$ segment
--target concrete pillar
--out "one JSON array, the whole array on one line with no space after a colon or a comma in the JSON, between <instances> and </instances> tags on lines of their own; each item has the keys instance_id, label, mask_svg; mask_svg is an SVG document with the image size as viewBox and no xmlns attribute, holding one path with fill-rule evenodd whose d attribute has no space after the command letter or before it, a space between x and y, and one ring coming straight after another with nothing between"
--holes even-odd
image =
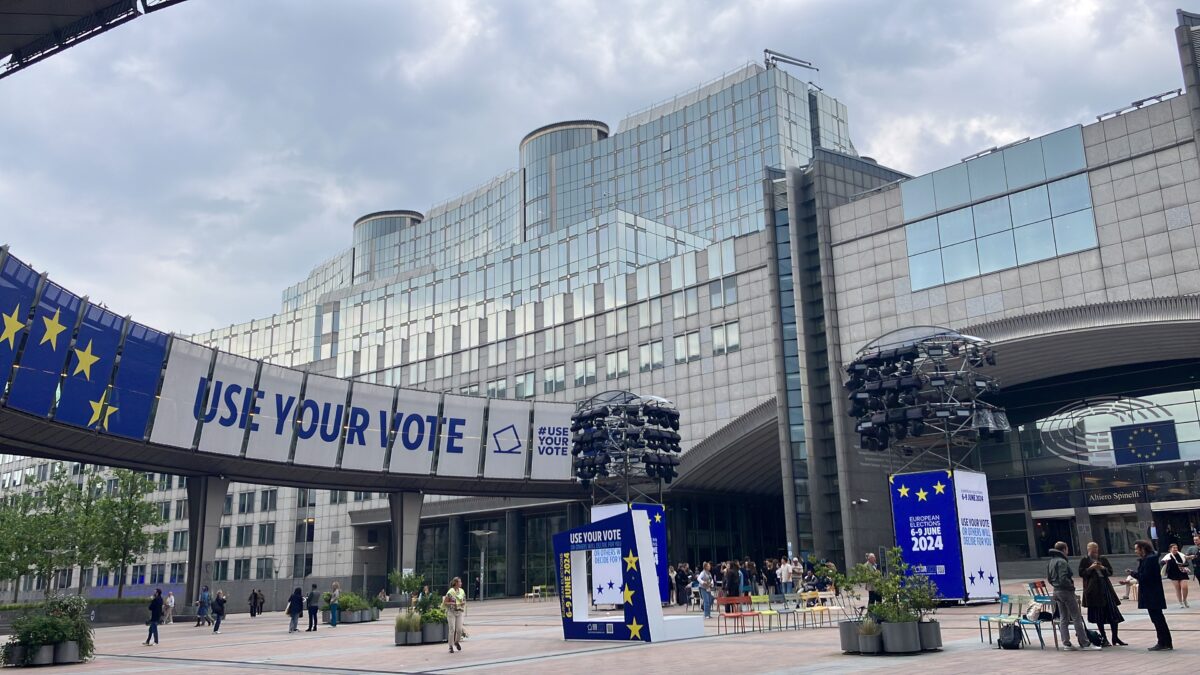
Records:
<instances>
[{"instance_id":1,"label":"concrete pillar","mask_svg":"<svg viewBox=\"0 0 1200 675\"><path fill-rule=\"evenodd\" d=\"M464 537L466 536L464 519L460 516L450 516L448 526L448 568L449 577L463 576L463 589L470 589L470 574L464 574L468 571L463 560L463 553Z\"/></svg>"},{"instance_id":2,"label":"concrete pillar","mask_svg":"<svg viewBox=\"0 0 1200 675\"><path fill-rule=\"evenodd\" d=\"M417 546L423 500L423 494L419 492L396 492L388 494L391 525L391 543L392 549L390 557L394 561L397 568L401 570L416 570Z\"/></svg>"},{"instance_id":3,"label":"concrete pillar","mask_svg":"<svg viewBox=\"0 0 1200 675\"><path fill-rule=\"evenodd\" d=\"M229 479L217 476L188 477L187 484L189 538L186 596L183 600L183 607L189 607L198 597L202 585L212 585L212 562L215 558L216 546L225 497L230 483Z\"/></svg>"},{"instance_id":4,"label":"concrete pillar","mask_svg":"<svg viewBox=\"0 0 1200 675\"><path fill-rule=\"evenodd\" d=\"M526 592L524 576L524 518L523 513L517 510L510 510L505 513L505 535L506 575L505 594L510 597L521 597Z\"/></svg>"}]
</instances>

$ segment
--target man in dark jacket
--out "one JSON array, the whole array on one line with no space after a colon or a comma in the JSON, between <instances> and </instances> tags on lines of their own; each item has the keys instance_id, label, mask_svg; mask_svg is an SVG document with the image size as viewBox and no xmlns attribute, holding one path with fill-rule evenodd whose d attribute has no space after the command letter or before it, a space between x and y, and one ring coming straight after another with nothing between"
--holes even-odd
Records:
<instances>
[{"instance_id":1,"label":"man in dark jacket","mask_svg":"<svg viewBox=\"0 0 1200 675\"><path fill-rule=\"evenodd\" d=\"M157 645L159 642L158 625L162 622L163 602L161 589L156 589L155 594L148 606L150 614L150 618L148 622L149 630L147 639L143 644L147 646L151 645L151 639L153 639L153 644Z\"/></svg>"},{"instance_id":2,"label":"man in dark jacket","mask_svg":"<svg viewBox=\"0 0 1200 675\"><path fill-rule=\"evenodd\" d=\"M320 599L320 595L317 589L317 584L312 584L311 590L307 597L307 603L308 619L309 625L306 632L317 630L317 619Z\"/></svg>"},{"instance_id":3,"label":"man in dark jacket","mask_svg":"<svg viewBox=\"0 0 1200 675\"><path fill-rule=\"evenodd\" d=\"M1048 566L1047 578L1053 589L1053 599L1059 610L1060 617L1059 626L1062 645L1066 650L1076 650L1069 638L1069 625L1074 624L1076 636L1079 645L1078 649L1091 650L1100 650L1099 645L1092 645L1087 635L1087 630L1083 620L1072 576L1071 566L1067 558L1069 551L1068 545L1060 540L1049 552L1050 560Z\"/></svg>"},{"instance_id":4,"label":"man in dark jacket","mask_svg":"<svg viewBox=\"0 0 1200 675\"><path fill-rule=\"evenodd\" d=\"M1163 613L1166 603L1162 582L1158 556L1150 542L1145 540L1138 540L1134 545L1139 561L1137 570L1127 570L1128 574L1134 577L1138 583L1138 609L1146 609L1156 631L1157 643L1147 651L1173 650L1172 638Z\"/></svg>"}]
</instances>

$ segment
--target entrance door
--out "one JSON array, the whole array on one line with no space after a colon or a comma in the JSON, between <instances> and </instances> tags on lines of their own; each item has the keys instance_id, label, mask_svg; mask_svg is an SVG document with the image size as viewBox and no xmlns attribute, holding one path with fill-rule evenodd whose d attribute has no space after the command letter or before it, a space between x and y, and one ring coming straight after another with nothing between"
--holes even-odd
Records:
<instances>
[{"instance_id":1,"label":"entrance door","mask_svg":"<svg viewBox=\"0 0 1200 675\"><path fill-rule=\"evenodd\" d=\"M1073 554L1079 550L1075 537L1075 518L1047 518L1034 521L1035 533L1038 544L1037 557L1047 557L1049 549L1053 547L1055 543L1062 541L1067 543Z\"/></svg>"}]
</instances>

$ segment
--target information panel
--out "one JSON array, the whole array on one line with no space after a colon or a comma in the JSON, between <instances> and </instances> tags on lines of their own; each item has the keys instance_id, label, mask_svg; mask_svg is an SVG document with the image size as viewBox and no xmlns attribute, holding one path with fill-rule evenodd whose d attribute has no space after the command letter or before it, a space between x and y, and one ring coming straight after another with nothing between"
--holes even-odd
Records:
<instances>
[{"instance_id":1,"label":"information panel","mask_svg":"<svg viewBox=\"0 0 1200 675\"><path fill-rule=\"evenodd\" d=\"M889 478L896 542L903 552L904 560L912 566L913 572L925 575L934 581L941 596L950 600L965 599L962 557L957 524L953 476L949 470L933 471L893 475Z\"/></svg>"},{"instance_id":2,"label":"information panel","mask_svg":"<svg viewBox=\"0 0 1200 675\"><path fill-rule=\"evenodd\" d=\"M952 474L956 498L958 523L964 569L967 576L966 600L994 600L999 597L1000 586L991 519L986 474L957 470Z\"/></svg>"},{"instance_id":3,"label":"information panel","mask_svg":"<svg viewBox=\"0 0 1200 675\"><path fill-rule=\"evenodd\" d=\"M530 479L557 480L569 480L572 476L570 445L571 441L570 418L576 408L570 404L534 402L534 424Z\"/></svg>"}]
</instances>

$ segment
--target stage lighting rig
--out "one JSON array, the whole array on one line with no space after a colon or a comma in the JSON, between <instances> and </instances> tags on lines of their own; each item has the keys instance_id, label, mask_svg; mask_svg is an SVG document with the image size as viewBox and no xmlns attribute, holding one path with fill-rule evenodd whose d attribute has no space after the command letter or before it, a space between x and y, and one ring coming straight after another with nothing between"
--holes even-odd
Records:
<instances>
[{"instance_id":1,"label":"stage lighting rig","mask_svg":"<svg viewBox=\"0 0 1200 675\"><path fill-rule=\"evenodd\" d=\"M670 483L678 476L679 456L681 452L680 414L671 401L656 396L640 395L625 391L608 391L578 403L571 419L573 468L575 477L586 487L592 487L601 492L600 501L619 499L628 502L634 497L653 500L646 491Z\"/></svg>"}]
</instances>

